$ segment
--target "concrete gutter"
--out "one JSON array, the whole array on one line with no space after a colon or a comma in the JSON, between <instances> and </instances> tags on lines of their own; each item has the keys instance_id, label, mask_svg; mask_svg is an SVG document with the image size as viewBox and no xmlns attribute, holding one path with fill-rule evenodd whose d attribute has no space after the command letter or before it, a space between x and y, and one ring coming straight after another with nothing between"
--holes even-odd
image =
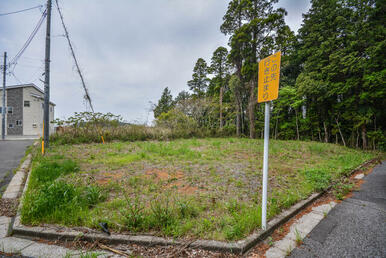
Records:
<instances>
[{"instance_id":1,"label":"concrete gutter","mask_svg":"<svg viewBox=\"0 0 386 258\"><path fill-rule=\"evenodd\" d=\"M213 251L228 252L238 254L243 254L258 243L262 241L270 235L276 229L293 217L300 211L323 195L325 192L313 193L310 197L297 203L287 210L283 211L277 216L269 221L266 230L258 230L244 239L239 241L229 242L210 240L195 240L187 244L187 241L159 237L148 235L135 235L113 234L109 236L98 231L88 228L74 229L50 225L42 227L33 227L22 225L21 222L20 212L22 205L21 200L18 211L11 229L14 236L40 238L51 240L65 240L70 241L82 239L88 241L97 241L112 244L135 244L147 246L161 245L162 246L168 245L183 246ZM350 175L375 160L375 158L361 165L350 173ZM28 186L30 174L29 174L24 188L23 195L26 191Z\"/></svg>"}]
</instances>

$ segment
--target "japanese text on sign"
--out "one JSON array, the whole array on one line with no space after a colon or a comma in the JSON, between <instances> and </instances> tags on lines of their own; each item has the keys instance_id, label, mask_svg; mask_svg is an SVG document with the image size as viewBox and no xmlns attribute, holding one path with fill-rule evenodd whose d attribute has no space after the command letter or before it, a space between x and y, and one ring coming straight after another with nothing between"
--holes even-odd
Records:
<instances>
[{"instance_id":1,"label":"japanese text on sign","mask_svg":"<svg viewBox=\"0 0 386 258\"><path fill-rule=\"evenodd\" d=\"M259 63L258 86L258 102L265 102L277 99L278 97L279 81L280 69L281 53L280 51L266 58L261 60Z\"/></svg>"}]
</instances>

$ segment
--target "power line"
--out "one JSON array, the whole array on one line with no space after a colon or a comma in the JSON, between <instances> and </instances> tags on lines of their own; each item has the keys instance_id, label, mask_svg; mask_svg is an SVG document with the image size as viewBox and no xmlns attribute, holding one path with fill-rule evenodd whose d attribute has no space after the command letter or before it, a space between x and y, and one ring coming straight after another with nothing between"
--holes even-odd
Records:
<instances>
[{"instance_id":1,"label":"power line","mask_svg":"<svg viewBox=\"0 0 386 258\"><path fill-rule=\"evenodd\" d=\"M23 84L18 78L18 76L17 78L13 71L8 72L17 80L19 84Z\"/></svg>"},{"instance_id":2,"label":"power line","mask_svg":"<svg viewBox=\"0 0 386 258\"><path fill-rule=\"evenodd\" d=\"M41 26L47 14L47 10L45 10L42 15L34 29L30 35L27 40L19 51L11 61L10 60L9 67L13 65L13 69L11 70L14 70L16 66L18 60L24 52L28 47L37 33Z\"/></svg>"},{"instance_id":3,"label":"power line","mask_svg":"<svg viewBox=\"0 0 386 258\"><path fill-rule=\"evenodd\" d=\"M39 5L37 6L25 9L12 12L6 13L1 13L0 16L4 16L12 14L20 13L26 11L39 8L39 9L43 7L43 5Z\"/></svg>"},{"instance_id":4,"label":"power line","mask_svg":"<svg viewBox=\"0 0 386 258\"><path fill-rule=\"evenodd\" d=\"M63 16L60 9L58 2L58 0L54 0L56 1L56 5L61 21L63 27L65 32L65 36L67 39L71 52L73 58L77 69L77 71L80 77L85 94L84 97L89 103L92 112L94 112L94 110L91 99L82 74L77 60L75 55L73 47L69 37L69 34L64 22Z\"/></svg>"}]
</instances>

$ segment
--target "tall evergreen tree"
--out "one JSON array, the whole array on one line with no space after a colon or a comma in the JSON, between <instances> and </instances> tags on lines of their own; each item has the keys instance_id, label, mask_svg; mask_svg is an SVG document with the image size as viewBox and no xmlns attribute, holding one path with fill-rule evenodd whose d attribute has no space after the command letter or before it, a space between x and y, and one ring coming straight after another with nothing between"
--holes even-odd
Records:
<instances>
[{"instance_id":1,"label":"tall evergreen tree","mask_svg":"<svg viewBox=\"0 0 386 258\"><path fill-rule=\"evenodd\" d=\"M220 108L219 117L219 125L220 129L222 129L223 123L223 98L225 82L225 76L228 72L229 70L229 66L227 62L227 60L228 50L224 47L218 47L214 52L211 61L210 72L215 76L213 77L215 78L211 79L216 81L219 89L219 102Z\"/></svg>"},{"instance_id":2,"label":"tall evergreen tree","mask_svg":"<svg viewBox=\"0 0 386 258\"><path fill-rule=\"evenodd\" d=\"M279 39L279 33L284 32L283 27L285 26L284 17L286 13L284 9L280 9L274 10L273 4L278 1L260 0L247 0L241 1L242 7L242 12L247 22L234 32L235 33L231 39L231 43L232 49L230 57L235 63L242 59L242 64L241 73L248 86L247 94L248 98L249 138L255 138L255 112L256 98L255 93L257 84L258 64L258 60L267 56L279 48L276 39Z\"/></svg>"},{"instance_id":3,"label":"tall evergreen tree","mask_svg":"<svg viewBox=\"0 0 386 258\"><path fill-rule=\"evenodd\" d=\"M166 113L173 108L174 105L173 98L169 89L166 87L163 91L163 92L160 99L159 99L158 103L153 109L154 117L156 118L163 113Z\"/></svg>"},{"instance_id":4,"label":"tall evergreen tree","mask_svg":"<svg viewBox=\"0 0 386 258\"><path fill-rule=\"evenodd\" d=\"M192 80L188 81L188 85L190 89L196 97L204 97L207 89L209 80L207 76L208 74L208 68L207 64L205 60L201 58L199 58L196 63L193 70Z\"/></svg>"}]
</instances>

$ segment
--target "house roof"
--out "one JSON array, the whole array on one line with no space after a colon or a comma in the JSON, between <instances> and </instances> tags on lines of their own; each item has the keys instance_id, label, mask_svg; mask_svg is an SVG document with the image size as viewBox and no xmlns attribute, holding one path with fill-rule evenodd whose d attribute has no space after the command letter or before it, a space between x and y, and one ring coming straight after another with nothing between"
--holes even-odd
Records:
<instances>
[{"instance_id":1,"label":"house roof","mask_svg":"<svg viewBox=\"0 0 386 258\"><path fill-rule=\"evenodd\" d=\"M6 90L11 89L17 88L21 88L32 87L41 93L44 94L44 91L34 84L32 83L28 83L30 84L24 84L14 85L6 86ZM54 104L54 103L50 101L50 104L56 106L56 104ZM3 88L1 86L0 90L1 92ZM45 99L41 97L39 97L42 99ZM33 96L36 97L38 96Z\"/></svg>"}]
</instances>

